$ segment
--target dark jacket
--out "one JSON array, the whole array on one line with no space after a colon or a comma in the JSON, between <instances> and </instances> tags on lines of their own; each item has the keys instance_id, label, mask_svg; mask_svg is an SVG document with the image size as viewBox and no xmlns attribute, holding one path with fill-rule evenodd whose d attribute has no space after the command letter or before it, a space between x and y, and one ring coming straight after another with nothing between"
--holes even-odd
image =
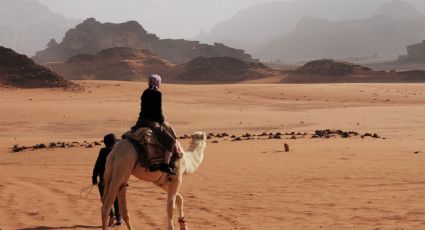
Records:
<instances>
[{"instance_id":1,"label":"dark jacket","mask_svg":"<svg viewBox=\"0 0 425 230\"><path fill-rule=\"evenodd\" d=\"M102 184L104 183L104 177L103 179L104 174L106 161L107 157L111 151L113 149L111 148L102 148L100 151L93 170L92 179L93 184L95 184L97 182L97 178L98 176L100 180L99 183Z\"/></svg>"},{"instance_id":2,"label":"dark jacket","mask_svg":"<svg viewBox=\"0 0 425 230\"><path fill-rule=\"evenodd\" d=\"M147 119L156 122L163 123L164 121L164 117L162 111L162 96L161 92L155 89L147 88L143 93L141 99L141 110L139 114L139 120L143 119Z\"/></svg>"}]
</instances>

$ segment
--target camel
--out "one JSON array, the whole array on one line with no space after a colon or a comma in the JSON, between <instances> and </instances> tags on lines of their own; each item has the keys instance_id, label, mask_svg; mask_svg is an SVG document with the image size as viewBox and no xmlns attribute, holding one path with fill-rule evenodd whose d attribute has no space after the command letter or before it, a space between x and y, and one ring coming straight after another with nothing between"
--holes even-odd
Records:
<instances>
[{"instance_id":1,"label":"camel","mask_svg":"<svg viewBox=\"0 0 425 230\"><path fill-rule=\"evenodd\" d=\"M174 230L173 219L173 210L176 202L179 214L178 222L181 230L188 230L185 219L183 208L183 196L178 192L182 183L183 175L191 174L195 172L203 160L203 156L206 145L206 134L203 132L196 132L191 136L192 140L188 151L184 151L183 157L177 160L175 169L176 175L168 175L159 171L151 172L146 168L139 166L137 153L133 145L126 139L120 140L115 146L107 158L104 177L105 185L101 211L102 215L102 226L103 230L108 229L108 213L113 204L114 199L118 196L119 204L121 215L128 229L132 230L126 200L127 183L131 175L141 180L154 183L164 189L168 194L167 202L168 230ZM153 148L157 151L161 151L160 147L156 145L148 145L145 147Z\"/></svg>"}]
</instances>

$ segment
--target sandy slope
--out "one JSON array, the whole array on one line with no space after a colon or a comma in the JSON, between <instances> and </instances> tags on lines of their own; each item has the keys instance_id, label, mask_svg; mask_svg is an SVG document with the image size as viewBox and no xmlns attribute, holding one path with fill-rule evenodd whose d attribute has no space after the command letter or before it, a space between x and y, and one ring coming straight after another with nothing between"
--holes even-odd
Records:
<instances>
[{"instance_id":1,"label":"sandy slope","mask_svg":"<svg viewBox=\"0 0 425 230\"><path fill-rule=\"evenodd\" d=\"M166 116L182 135L198 130L211 132L224 131L234 134L280 130L284 132L291 131L311 132L316 129L328 128L377 133L388 139L320 139L228 141L220 140L219 144L208 143L205 161L197 173L185 179L182 191L186 199L187 218L192 229L425 229L425 160L425 105L425 84L374 84L256 85L167 85L163 87ZM14 144L33 144L52 141L97 140L108 132L123 133L137 118L140 94L145 85L141 83L85 81L86 91L78 93L59 90L22 90L0 89L0 229L96 229L100 226L98 193L94 190L86 201L79 198L80 189L89 186L91 171L99 148L82 148L30 151L13 154L6 149ZM149 184L136 182L129 188L130 212L133 223L138 229L165 229L165 194ZM292 146L289 153L281 152L285 142Z\"/></svg>"}]
</instances>

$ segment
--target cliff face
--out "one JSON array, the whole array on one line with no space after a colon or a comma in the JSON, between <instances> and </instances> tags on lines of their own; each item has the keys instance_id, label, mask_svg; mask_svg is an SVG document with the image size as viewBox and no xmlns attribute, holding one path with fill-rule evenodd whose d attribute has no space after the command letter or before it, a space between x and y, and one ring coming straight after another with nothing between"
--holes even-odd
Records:
<instances>
[{"instance_id":1,"label":"cliff face","mask_svg":"<svg viewBox=\"0 0 425 230\"><path fill-rule=\"evenodd\" d=\"M65 80L59 75L51 71L46 68L36 64L29 58L27 56L19 54L15 52L11 49L5 48L0 46L0 85L4 85L22 88L37 88L60 87L64 87L72 85L70 82Z\"/></svg>"},{"instance_id":2,"label":"cliff face","mask_svg":"<svg viewBox=\"0 0 425 230\"><path fill-rule=\"evenodd\" d=\"M78 55L70 58L68 61L60 63L48 63L47 67L62 75L67 79L84 79L107 80L124 80L128 81L133 80L140 80L144 79L151 74L156 73L168 79L173 64L160 58L148 50L144 49L137 49L120 47L101 50L97 55Z\"/></svg>"},{"instance_id":3,"label":"cliff face","mask_svg":"<svg viewBox=\"0 0 425 230\"><path fill-rule=\"evenodd\" d=\"M202 56L208 57L227 56L235 57L242 60L255 61L245 51L231 48L220 44L209 45L200 43L196 41L165 39L160 39L154 34L150 34L138 23L134 21L119 24L107 23L101 23L92 18L90 18L67 32L62 42L58 44L54 42L49 43L49 48L38 52L33 58L36 62L41 63L64 61L68 60L70 57L81 54L96 54L101 50L116 47L126 47L140 49L147 49L174 63L182 63L187 62L197 57Z\"/></svg>"}]
</instances>

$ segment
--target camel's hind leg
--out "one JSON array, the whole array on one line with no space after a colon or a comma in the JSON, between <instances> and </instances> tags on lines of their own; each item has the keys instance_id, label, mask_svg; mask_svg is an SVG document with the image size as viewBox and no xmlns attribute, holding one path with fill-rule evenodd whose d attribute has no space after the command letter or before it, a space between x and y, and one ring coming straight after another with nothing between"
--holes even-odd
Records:
<instances>
[{"instance_id":1,"label":"camel's hind leg","mask_svg":"<svg viewBox=\"0 0 425 230\"><path fill-rule=\"evenodd\" d=\"M132 228L129 217L127 205L126 198L127 185L122 185L118 194L119 207L121 212L121 215L126 225L129 230L132 230Z\"/></svg>"},{"instance_id":2,"label":"camel's hind leg","mask_svg":"<svg viewBox=\"0 0 425 230\"><path fill-rule=\"evenodd\" d=\"M102 201L103 202L101 210L102 218L102 228L103 230L107 230L108 226L109 212L117 195L119 187L121 183L115 183L119 181L114 181L114 177L112 177L109 181L105 181L105 183L110 185L105 185L104 193Z\"/></svg>"},{"instance_id":3,"label":"camel's hind leg","mask_svg":"<svg viewBox=\"0 0 425 230\"><path fill-rule=\"evenodd\" d=\"M177 193L176 200L176 202L179 214L179 218L178 221L180 226L180 230L188 230L190 229L187 227L184 213L183 206L184 201L183 196L179 193Z\"/></svg>"}]
</instances>

